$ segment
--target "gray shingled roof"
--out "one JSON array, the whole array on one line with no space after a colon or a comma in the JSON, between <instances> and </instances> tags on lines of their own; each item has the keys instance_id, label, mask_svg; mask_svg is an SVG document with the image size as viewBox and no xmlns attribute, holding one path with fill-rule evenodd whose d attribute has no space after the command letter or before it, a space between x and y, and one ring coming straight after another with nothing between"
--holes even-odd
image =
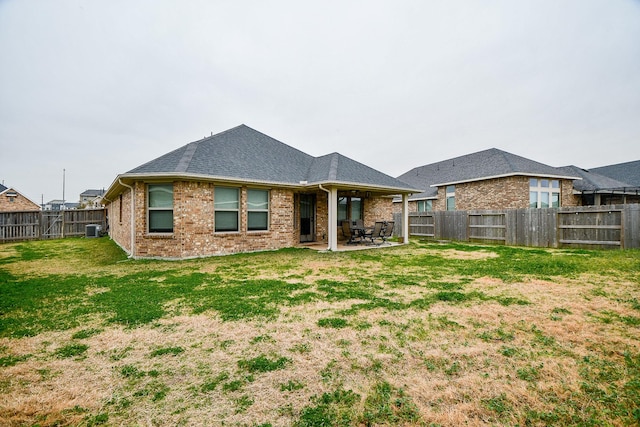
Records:
<instances>
[{"instance_id":1,"label":"gray shingled roof","mask_svg":"<svg viewBox=\"0 0 640 427\"><path fill-rule=\"evenodd\" d=\"M1 184L0 185L0 193L1 193L8 189L7 187Z\"/></svg>"},{"instance_id":2,"label":"gray shingled roof","mask_svg":"<svg viewBox=\"0 0 640 427\"><path fill-rule=\"evenodd\" d=\"M586 192L613 190L622 190L626 187L627 188L631 187L630 184L625 183L609 177L595 173L591 170L583 169L572 165L559 168L564 171L569 175L578 176L583 179L574 181L573 185L575 190L580 191L588 191Z\"/></svg>"},{"instance_id":3,"label":"gray shingled roof","mask_svg":"<svg viewBox=\"0 0 640 427\"><path fill-rule=\"evenodd\" d=\"M579 177L567 174L557 168L550 166L519 156L494 148L490 149L434 163L414 168L397 178L420 189L424 192L412 195L411 199L433 198L437 197L437 188L431 186L436 185L453 184L505 176L524 175L574 179Z\"/></svg>"},{"instance_id":4,"label":"gray shingled roof","mask_svg":"<svg viewBox=\"0 0 640 427\"><path fill-rule=\"evenodd\" d=\"M310 183L321 183L325 182L340 183L354 183L360 185L366 185L405 188L405 189L412 188L408 183L401 182L397 179L369 167L336 152L327 155L315 158L313 164L308 173L306 180Z\"/></svg>"},{"instance_id":5,"label":"gray shingled roof","mask_svg":"<svg viewBox=\"0 0 640 427\"><path fill-rule=\"evenodd\" d=\"M413 189L410 185L337 153L316 158L255 130L244 124L234 128L186 145L131 170L123 175L148 175L179 174L254 182L291 184L298 185L305 181L309 184L340 183L366 185L407 190Z\"/></svg>"},{"instance_id":6,"label":"gray shingled roof","mask_svg":"<svg viewBox=\"0 0 640 427\"><path fill-rule=\"evenodd\" d=\"M636 161L633 161L617 164L594 168L590 169L591 172L597 173L628 184L626 186L640 187L640 160Z\"/></svg>"},{"instance_id":7,"label":"gray shingled roof","mask_svg":"<svg viewBox=\"0 0 640 427\"><path fill-rule=\"evenodd\" d=\"M102 196L105 192L105 190L93 189L87 189L80 194L81 197L85 196L89 197L93 197Z\"/></svg>"},{"instance_id":8,"label":"gray shingled roof","mask_svg":"<svg viewBox=\"0 0 640 427\"><path fill-rule=\"evenodd\" d=\"M146 174L179 173L267 182L297 183L303 179L313 162L313 157L246 126L242 125L226 131L186 145L138 167L131 170L126 174Z\"/></svg>"}]
</instances>

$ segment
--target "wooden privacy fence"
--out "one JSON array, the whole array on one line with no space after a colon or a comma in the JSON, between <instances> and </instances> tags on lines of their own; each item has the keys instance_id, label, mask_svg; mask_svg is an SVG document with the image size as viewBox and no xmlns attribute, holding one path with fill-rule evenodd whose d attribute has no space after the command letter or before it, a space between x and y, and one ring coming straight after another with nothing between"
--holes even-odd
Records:
<instances>
[{"instance_id":1,"label":"wooden privacy fence","mask_svg":"<svg viewBox=\"0 0 640 427\"><path fill-rule=\"evenodd\" d=\"M409 232L410 236L459 241L499 243L510 245L540 247L615 248L640 248L640 205L635 204L627 205L574 207L563 208L496 210L422 212L409 214ZM396 214L396 223L402 218Z\"/></svg>"},{"instance_id":2,"label":"wooden privacy fence","mask_svg":"<svg viewBox=\"0 0 640 427\"><path fill-rule=\"evenodd\" d=\"M86 232L86 226L90 224L97 224L101 226L102 230L106 230L106 209L91 209L87 210L41 211L0 212L0 242L47 239L51 239L75 236L84 236Z\"/></svg>"}]
</instances>

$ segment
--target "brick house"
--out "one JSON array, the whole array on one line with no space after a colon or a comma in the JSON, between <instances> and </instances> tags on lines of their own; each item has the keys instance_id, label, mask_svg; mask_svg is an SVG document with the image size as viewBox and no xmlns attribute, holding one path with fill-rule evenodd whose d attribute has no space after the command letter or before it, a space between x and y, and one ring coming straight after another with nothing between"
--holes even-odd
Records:
<instances>
[{"instance_id":1,"label":"brick house","mask_svg":"<svg viewBox=\"0 0 640 427\"><path fill-rule=\"evenodd\" d=\"M0 185L0 212L30 211L40 211L40 206L13 188L7 187L1 184Z\"/></svg>"},{"instance_id":2,"label":"brick house","mask_svg":"<svg viewBox=\"0 0 640 427\"><path fill-rule=\"evenodd\" d=\"M109 232L111 238L133 257L185 258L279 249L316 241L326 242L329 250L337 250L339 226L343 220L362 219L369 226L377 220L391 220L393 213L392 197L402 195L406 221L408 195L418 190L405 183L337 153L316 157L311 156L246 126L242 125L209 137L190 143L117 177L102 197L108 208Z\"/></svg>"},{"instance_id":3,"label":"brick house","mask_svg":"<svg viewBox=\"0 0 640 427\"><path fill-rule=\"evenodd\" d=\"M410 212L420 211L510 209L536 207L573 206L580 204L580 198L574 194L574 180L581 180L578 175L494 148L414 168L402 175L398 179L420 189L419 193L411 195L408 208ZM400 211L400 202L396 206L396 211Z\"/></svg>"},{"instance_id":4,"label":"brick house","mask_svg":"<svg viewBox=\"0 0 640 427\"><path fill-rule=\"evenodd\" d=\"M576 187L585 204L590 205L613 205L633 203L640 203L640 160L633 160L635 161L613 164L615 165L602 166L588 170L576 168L583 180L583 184Z\"/></svg>"}]
</instances>

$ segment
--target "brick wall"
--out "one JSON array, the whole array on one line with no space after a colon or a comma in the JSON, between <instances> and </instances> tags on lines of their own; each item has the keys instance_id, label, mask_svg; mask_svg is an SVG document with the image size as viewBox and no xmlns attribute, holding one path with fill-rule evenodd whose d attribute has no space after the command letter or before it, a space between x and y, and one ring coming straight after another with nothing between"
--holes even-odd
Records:
<instances>
[{"instance_id":1,"label":"brick wall","mask_svg":"<svg viewBox=\"0 0 640 427\"><path fill-rule=\"evenodd\" d=\"M316 194L316 233L315 240L319 242L328 242L328 195L325 191L321 191Z\"/></svg>"},{"instance_id":2,"label":"brick wall","mask_svg":"<svg viewBox=\"0 0 640 427\"><path fill-rule=\"evenodd\" d=\"M457 184L455 187L455 199L456 210L489 209L508 209L527 208L529 205L529 178L522 176L509 177L493 179L467 183ZM446 210L446 188L440 187L438 190L438 197L437 206L442 205L442 210Z\"/></svg>"},{"instance_id":3,"label":"brick wall","mask_svg":"<svg viewBox=\"0 0 640 427\"><path fill-rule=\"evenodd\" d=\"M147 232L147 196L145 183L134 183L135 195L135 257L185 258L277 249L294 246L297 242L297 235L294 231L293 204L293 191L283 189L270 189L270 214L268 231L247 231L246 195L247 187L241 187L241 199L240 232L214 233L214 187L213 183L193 182L173 182L173 204L174 226L173 233L165 233L151 234ZM124 249L130 253L130 215L131 191L126 189L121 201L119 197L109 204L110 226L110 236ZM122 216L120 209L122 202Z\"/></svg>"},{"instance_id":4,"label":"brick wall","mask_svg":"<svg viewBox=\"0 0 640 427\"><path fill-rule=\"evenodd\" d=\"M455 210L515 209L529 208L529 177L521 176L514 176L459 184L455 184ZM561 180L561 207L580 206L580 198L573 195L573 184L571 180ZM439 187L437 199L433 201L433 211L446 210L446 187ZM417 202L409 202L409 212L417 212ZM394 203L393 212L397 214L401 212L401 203Z\"/></svg>"},{"instance_id":5,"label":"brick wall","mask_svg":"<svg viewBox=\"0 0 640 427\"><path fill-rule=\"evenodd\" d=\"M112 239L120 245L126 252L131 253L131 232L130 228L131 206L131 192L128 188L112 202L108 204L107 208L108 212L109 229L109 233Z\"/></svg>"},{"instance_id":6,"label":"brick wall","mask_svg":"<svg viewBox=\"0 0 640 427\"><path fill-rule=\"evenodd\" d=\"M372 197L364 199L364 222L366 227L373 227L376 221L393 221L393 207L392 198L386 197Z\"/></svg>"},{"instance_id":7,"label":"brick wall","mask_svg":"<svg viewBox=\"0 0 640 427\"><path fill-rule=\"evenodd\" d=\"M569 180L561 180L561 207L581 206L582 204L581 195L573 195L573 181Z\"/></svg>"},{"instance_id":8,"label":"brick wall","mask_svg":"<svg viewBox=\"0 0 640 427\"><path fill-rule=\"evenodd\" d=\"M300 239L298 200L293 190L283 189L270 189L269 231L247 231L247 218L246 205L247 187L241 187L241 201L240 232L215 233L214 228L214 184L203 182L173 182L173 198L174 228L173 233L161 234L151 234L147 232L147 193L145 183L134 183L135 199L135 257L185 258L279 249L296 246ZM131 218L130 214L131 200L131 191L127 189L108 205L111 238L130 254L131 248ZM373 197L365 199L365 223L370 226L377 220L393 220L392 203L390 198ZM316 193L316 241L327 241L328 213L327 193L320 191Z\"/></svg>"},{"instance_id":9,"label":"brick wall","mask_svg":"<svg viewBox=\"0 0 640 427\"><path fill-rule=\"evenodd\" d=\"M40 211L40 206L36 204L11 188L10 188L0 195L0 212L25 211ZM16 193L16 197L9 197L6 195L12 193Z\"/></svg>"}]
</instances>

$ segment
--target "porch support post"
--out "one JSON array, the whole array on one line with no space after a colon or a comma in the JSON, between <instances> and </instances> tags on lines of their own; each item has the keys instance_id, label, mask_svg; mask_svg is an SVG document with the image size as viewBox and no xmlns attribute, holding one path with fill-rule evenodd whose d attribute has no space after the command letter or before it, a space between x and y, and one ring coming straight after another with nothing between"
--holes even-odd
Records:
<instances>
[{"instance_id":1,"label":"porch support post","mask_svg":"<svg viewBox=\"0 0 640 427\"><path fill-rule=\"evenodd\" d=\"M337 215L338 199L337 195L338 193L336 188L331 188L328 192L328 222L327 226L328 230L328 250L337 251L338 247L337 228Z\"/></svg>"},{"instance_id":2,"label":"porch support post","mask_svg":"<svg viewBox=\"0 0 640 427\"><path fill-rule=\"evenodd\" d=\"M405 193L402 196L402 229L403 243L409 243L409 230L408 211L409 213L408 204L408 199L409 195Z\"/></svg>"}]
</instances>

